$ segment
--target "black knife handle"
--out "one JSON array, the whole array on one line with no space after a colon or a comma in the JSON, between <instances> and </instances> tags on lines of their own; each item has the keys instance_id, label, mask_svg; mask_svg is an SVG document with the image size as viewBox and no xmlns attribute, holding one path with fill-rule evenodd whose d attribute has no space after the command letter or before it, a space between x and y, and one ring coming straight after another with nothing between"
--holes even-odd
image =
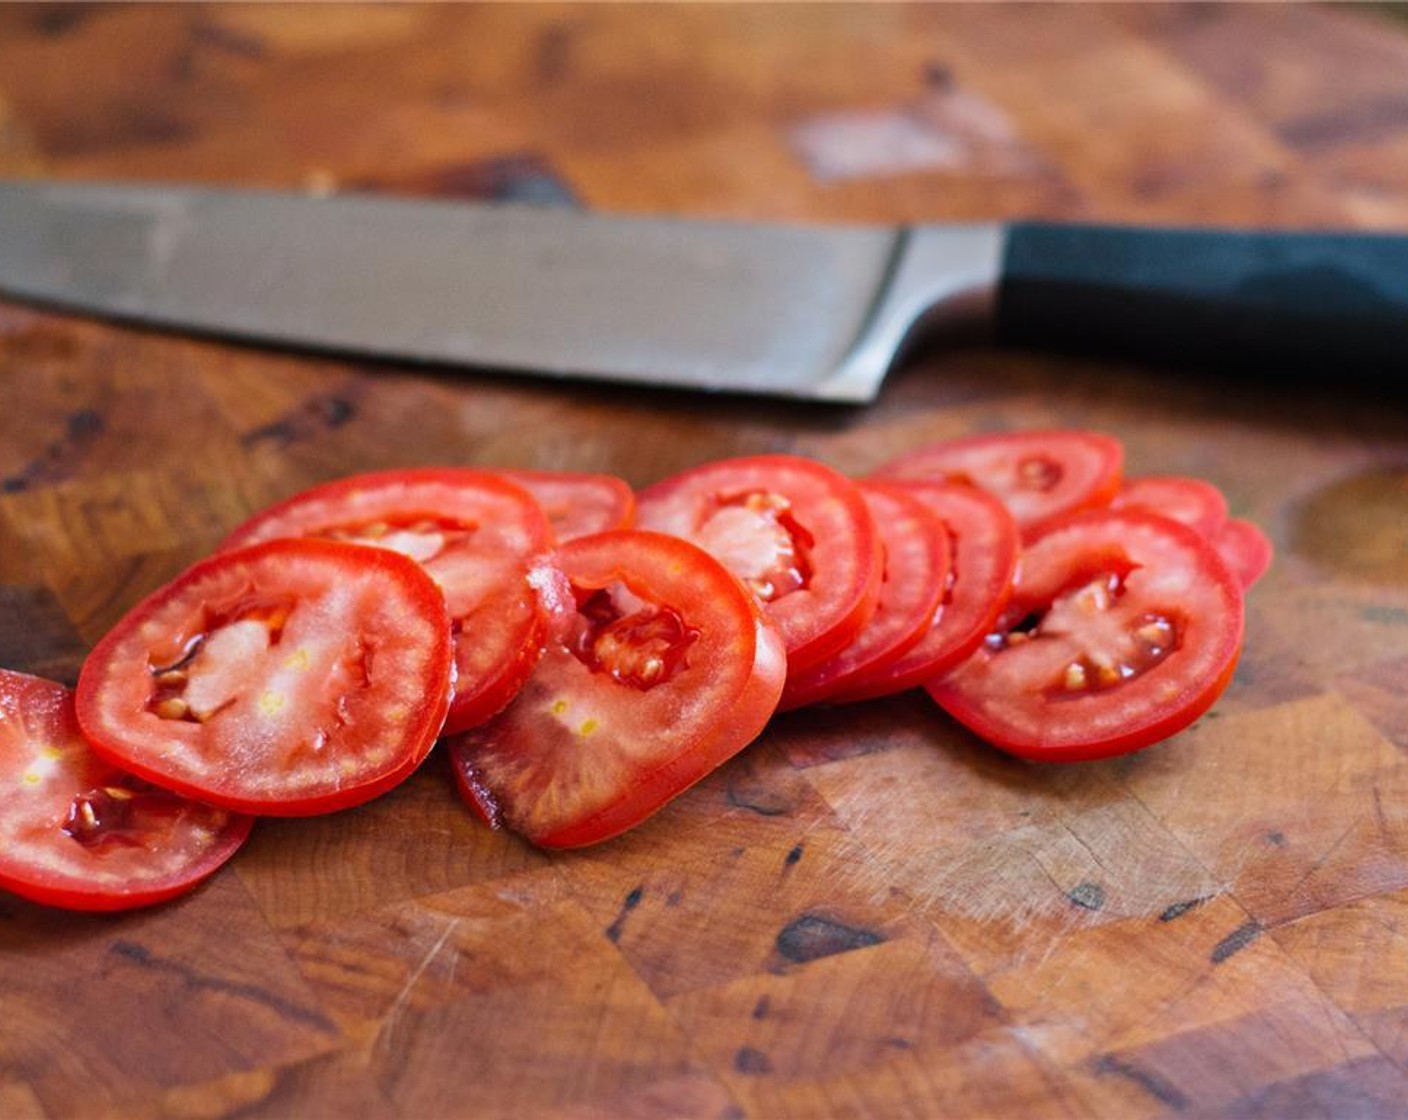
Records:
<instances>
[{"instance_id":1,"label":"black knife handle","mask_svg":"<svg viewBox=\"0 0 1408 1120\"><path fill-rule=\"evenodd\" d=\"M1020 223L1010 227L998 300L998 339L1010 345L1077 350L1157 362L1227 366L1334 379L1350 373L1387 387L1408 388L1408 236L1346 233L1293 233Z\"/></svg>"}]
</instances>

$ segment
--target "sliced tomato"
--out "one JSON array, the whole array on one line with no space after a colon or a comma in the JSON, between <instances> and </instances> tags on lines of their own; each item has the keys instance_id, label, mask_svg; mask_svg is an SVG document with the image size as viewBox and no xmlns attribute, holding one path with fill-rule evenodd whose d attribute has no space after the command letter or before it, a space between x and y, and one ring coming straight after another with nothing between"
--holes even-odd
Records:
<instances>
[{"instance_id":1,"label":"sliced tomato","mask_svg":"<svg viewBox=\"0 0 1408 1120\"><path fill-rule=\"evenodd\" d=\"M1244 589L1250 588L1263 576L1270 566L1274 557L1274 548L1269 538L1255 523L1239 518L1229 518L1212 538L1214 548L1237 576Z\"/></svg>"},{"instance_id":2,"label":"sliced tomato","mask_svg":"<svg viewBox=\"0 0 1408 1120\"><path fill-rule=\"evenodd\" d=\"M854 482L828 466L796 456L770 455L712 461L655 484L638 494L637 521L640 528L656 530L693 541L718 558L751 589L784 638L791 676L802 674L848 644L874 612L878 599L883 563L880 540L867 504Z\"/></svg>"},{"instance_id":3,"label":"sliced tomato","mask_svg":"<svg viewBox=\"0 0 1408 1120\"><path fill-rule=\"evenodd\" d=\"M947 587L950 568L950 539L944 524L929 507L898 484L860 482L860 490L873 515L884 549L883 577L876 611L850 644L803 674L790 675L779 708L787 710L822 700L863 678L882 672L922 639L932 626Z\"/></svg>"},{"instance_id":4,"label":"sliced tomato","mask_svg":"<svg viewBox=\"0 0 1408 1120\"><path fill-rule=\"evenodd\" d=\"M938 482L899 482L915 498L925 503L942 521L950 541L952 560L939 608L923 638L894 662L863 674L832 693L832 702L846 702L888 695L919 686L944 673L972 653L991 630L1011 594L1019 553L1018 533L1013 519L1000 499L966 483Z\"/></svg>"},{"instance_id":5,"label":"sliced tomato","mask_svg":"<svg viewBox=\"0 0 1408 1120\"><path fill-rule=\"evenodd\" d=\"M322 538L376 546L398 552L420 563L443 589L455 639L456 686L446 728L450 733L476 724L502 708L519 688L539 655L546 625L545 613L527 577L533 559L552 545L547 517L529 492L491 472L450 469L415 469L356 475L306 490L259 514L236 529L224 543L226 548L291 537Z\"/></svg>"},{"instance_id":6,"label":"sliced tomato","mask_svg":"<svg viewBox=\"0 0 1408 1120\"><path fill-rule=\"evenodd\" d=\"M501 469L494 472L527 490L538 502L549 519L555 539L560 543L594 533L632 527L635 515L635 493L624 479L608 474L576 472L560 472L520 469Z\"/></svg>"},{"instance_id":7,"label":"sliced tomato","mask_svg":"<svg viewBox=\"0 0 1408 1120\"><path fill-rule=\"evenodd\" d=\"M976 485L997 495L1008 506L1025 540L1029 540L1075 511L1109 505L1121 485L1124 452L1120 443L1109 435L1079 430L1034 430L979 435L928 445L889 461L875 472L876 477L960 481Z\"/></svg>"},{"instance_id":8,"label":"sliced tomato","mask_svg":"<svg viewBox=\"0 0 1408 1120\"><path fill-rule=\"evenodd\" d=\"M1144 509L1159 513L1190 526L1206 538L1213 538L1228 518L1227 499L1216 486L1202 479L1180 476L1149 475L1126 479L1110 505L1116 509Z\"/></svg>"},{"instance_id":9,"label":"sliced tomato","mask_svg":"<svg viewBox=\"0 0 1408 1120\"><path fill-rule=\"evenodd\" d=\"M951 715L1000 749L1034 760L1066 761L1104 757L1136 750L1173 734L1204 713L1232 678L1243 634L1243 599L1239 582L1208 543L1191 528L1159 515L1132 510L1093 512L1075 516L1036 540L1022 555L1015 591L995 630L970 658L927 688Z\"/></svg>"},{"instance_id":10,"label":"sliced tomato","mask_svg":"<svg viewBox=\"0 0 1408 1120\"><path fill-rule=\"evenodd\" d=\"M510 828L543 848L576 847L608 839L640 822L755 739L776 707L786 672L782 641L744 587L717 561L689 542L653 532L617 531L575 539L558 550L554 568L542 571L541 583L555 586L552 633L546 652L520 694L498 717L448 741L461 794L487 821Z\"/></svg>"},{"instance_id":11,"label":"sliced tomato","mask_svg":"<svg viewBox=\"0 0 1408 1120\"><path fill-rule=\"evenodd\" d=\"M393 551L320 540L288 539L225 551L197 564L134 608L98 643L84 663L76 693L77 718L93 749L112 764L165 788L236 811L289 816L314 814L361 803L399 783L426 757L445 719L454 674L450 626L442 592L419 564Z\"/></svg>"},{"instance_id":12,"label":"sliced tomato","mask_svg":"<svg viewBox=\"0 0 1408 1120\"><path fill-rule=\"evenodd\" d=\"M75 910L115 911L155 904L188 891L227 861L248 837L253 818L195 802L149 785L103 760L88 747L75 718L72 693L60 684L0 669L0 778L9 792L0 804L0 887L37 902Z\"/></svg>"}]
</instances>

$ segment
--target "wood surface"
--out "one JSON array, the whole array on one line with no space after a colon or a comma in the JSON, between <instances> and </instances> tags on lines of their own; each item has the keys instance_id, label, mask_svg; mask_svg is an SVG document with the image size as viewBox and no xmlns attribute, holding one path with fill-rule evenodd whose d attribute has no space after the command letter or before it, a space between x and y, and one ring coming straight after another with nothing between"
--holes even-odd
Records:
<instances>
[{"instance_id":1,"label":"wood surface","mask_svg":"<svg viewBox=\"0 0 1408 1120\"><path fill-rule=\"evenodd\" d=\"M83 918L0 897L0 1117L41 1117L1392 1117L1408 1108L1408 407L1324 378L1299 386L971 347L917 356L869 409L818 407L371 365L262 352L0 305L0 665L73 681L88 647L137 599L197 558L249 512L312 483L364 469L445 463L608 471L641 485L712 456L794 450L860 473L907 446L971 432L1048 425L1094 426L1124 439L1132 472L1186 472L1211 479L1276 541L1278 561L1251 597L1245 657L1230 691L1193 729L1137 757L1061 768L1022 765L981 746L919 696L777 717L756 744L640 830L593 850L549 856L480 826L460 807L439 759L383 800L323 819L261 822L248 848L195 895L145 913ZM826 220L1062 218L1408 229L1408 26L1401 8L1282 6L6 6L0 7L0 175L168 180L540 201L603 210Z\"/></svg>"}]
</instances>

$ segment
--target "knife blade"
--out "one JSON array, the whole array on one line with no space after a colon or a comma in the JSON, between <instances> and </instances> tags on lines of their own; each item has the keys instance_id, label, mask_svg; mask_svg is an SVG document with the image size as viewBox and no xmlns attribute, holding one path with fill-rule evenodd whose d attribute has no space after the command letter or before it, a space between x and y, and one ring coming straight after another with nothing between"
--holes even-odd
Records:
<instances>
[{"instance_id":1,"label":"knife blade","mask_svg":"<svg viewBox=\"0 0 1408 1120\"><path fill-rule=\"evenodd\" d=\"M988 321L1004 341L1125 353L1144 359L1324 360L1393 375L1408 352L1408 238L1385 235L1146 229L1025 223L891 227L786 225L594 214L554 209L345 195L327 197L185 186L0 182L0 293L12 299L165 328L273 345L455 366L847 402L871 401L903 348L939 319Z\"/></svg>"}]
</instances>

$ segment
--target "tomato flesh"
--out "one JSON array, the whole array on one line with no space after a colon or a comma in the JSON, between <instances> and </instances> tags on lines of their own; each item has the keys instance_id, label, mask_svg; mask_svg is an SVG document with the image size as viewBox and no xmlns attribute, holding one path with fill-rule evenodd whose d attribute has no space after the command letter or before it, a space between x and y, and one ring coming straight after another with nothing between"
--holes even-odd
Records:
<instances>
[{"instance_id":1,"label":"tomato flesh","mask_svg":"<svg viewBox=\"0 0 1408 1120\"><path fill-rule=\"evenodd\" d=\"M693 541L715 556L752 591L783 636L791 675L800 675L849 644L877 608L884 559L873 518L855 482L826 466L798 457L775 455L714 461L657 483L638 494L637 525Z\"/></svg>"},{"instance_id":2,"label":"tomato flesh","mask_svg":"<svg viewBox=\"0 0 1408 1120\"><path fill-rule=\"evenodd\" d=\"M31 900L70 909L104 911L128 909L158 903L189 890L228 860L248 836L253 818L192 801L152 786L109 764L91 750L78 727L71 692L57 683L0 669L0 777L10 791L0 804L0 886Z\"/></svg>"},{"instance_id":3,"label":"tomato flesh","mask_svg":"<svg viewBox=\"0 0 1408 1120\"><path fill-rule=\"evenodd\" d=\"M1014 593L996 628L970 658L927 689L955 718L1001 749L1034 760L1077 760L1125 753L1169 736L1202 715L1231 680L1243 633L1243 600L1239 583L1206 541L1188 527L1158 515L1135 510L1094 512L1076 516L1047 532L1024 551Z\"/></svg>"},{"instance_id":4,"label":"tomato flesh","mask_svg":"<svg viewBox=\"0 0 1408 1120\"><path fill-rule=\"evenodd\" d=\"M490 721L448 741L461 794L488 821L511 828L543 848L574 847L605 840L640 822L752 741L775 709L786 670L781 639L745 590L721 564L693 544L661 534L631 530L581 537L564 545L540 578L555 589L544 597L555 605L547 649L517 699Z\"/></svg>"},{"instance_id":5,"label":"tomato flesh","mask_svg":"<svg viewBox=\"0 0 1408 1120\"><path fill-rule=\"evenodd\" d=\"M236 811L277 815L306 815L359 804L398 783L424 759L444 721L454 676L449 621L441 591L417 563L389 550L316 540L288 539L224 551L196 565L130 611L87 657L77 687L77 716L93 749L112 763L163 787Z\"/></svg>"},{"instance_id":6,"label":"tomato flesh","mask_svg":"<svg viewBox=\"0 0 1408 1120\"><path fill-rule=\"evenodd\" d=\"M450 733L476 724L500 709L520 687L539 654L547 620L527 576L533 558L550 547L550 530L544 513L529 492L494 473L474 470L422 469L356 475L304 491L247 521L228 537L225 548L290 537L321 538L375 546L400 553L420 563L443 590L455 640L456 686L446 726Z\"/></svg>"},{"instance_id":7,"label":"tomato flesh","mask_svg":"<svg viewBox=\"0 0 1408 1120\"><path fill-rule=\"evenodd\" d=\"M1036 430L1005 433L982 434L925 446L889 461L875 472L876 477L958 481L976 485L998 496L1012 513L1024 540L1032 540L1048 527L1076 511L1107 506L1120 488L1123 465L1123 446L1111 436L1080 430Z\"/></svg>"},{"instance_id":8,"label":"tomato flesh","mask_svg":"<svg viewBox=\"0 0 1408 1120\"><path fill-rule=\"evenodd\" d=\"M943 674L972 653L992 628L1010 596L1019 554L1018 530L1006 507L993 495L965 483L904 481L897 483L940 518L950 542L952 561L939 606L925 635L893 662L864 674L837 690L831 698L839 703L885 696L916 687Z\"/></svg>"},{"instance_id":9,"label":"tomato flesh","mask_svg":"<svg viewBox=\"0 0 1408 1120\"><path fill-rule=\"evenodd\" d=\"M884 548L883 577L876 611L853 641L828 659L802 674L790 676L779 708L787 710L826 699L858 681L884 671L924 637L942 603L950 570L950 538L943 524L927 505L898 485L862 481L859 488L873 514Z\"/></svg>"}]
</instances>

